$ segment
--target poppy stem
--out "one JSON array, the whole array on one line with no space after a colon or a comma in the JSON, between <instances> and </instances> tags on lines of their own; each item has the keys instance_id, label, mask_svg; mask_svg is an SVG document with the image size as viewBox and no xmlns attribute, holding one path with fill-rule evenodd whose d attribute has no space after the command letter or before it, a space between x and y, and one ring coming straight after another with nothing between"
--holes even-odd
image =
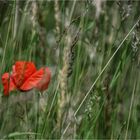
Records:
<instances>
[{"instance_id":1,"label":"poppy stem","mask_svg":"<svg viewBox=\"0 0 140 140\"><path fill-rule=\"evenodd\" d=\"M34 98L37 98L36 109L36 131L34 132L38 133L39 121L39 95L41 94L34 95L37 96ZM37 139L37 135L36 134L35 139Z\"/></svg>"}]
</instances>

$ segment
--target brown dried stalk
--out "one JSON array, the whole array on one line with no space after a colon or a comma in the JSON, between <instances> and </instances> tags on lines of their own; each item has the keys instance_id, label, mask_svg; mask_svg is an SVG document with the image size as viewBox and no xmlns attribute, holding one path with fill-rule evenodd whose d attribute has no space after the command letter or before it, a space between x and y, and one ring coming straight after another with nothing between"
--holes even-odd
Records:
<instances>
[{"instance_id":1,"label":"brown dried stalk","mask_svg":"<svg viewBox=\"0 0 140 140\"><path fill-rule=\"evenodd\" d=\"M106 100L104 108L105 114L105 135L108 139L110 135L110 129L111 131L110 127L111 129L111 116L112 108L110 91L109 87L110 79L109 74L105 79L104 84L105 89L104 93L105 91Z\"/></svg>"}]
</instances>

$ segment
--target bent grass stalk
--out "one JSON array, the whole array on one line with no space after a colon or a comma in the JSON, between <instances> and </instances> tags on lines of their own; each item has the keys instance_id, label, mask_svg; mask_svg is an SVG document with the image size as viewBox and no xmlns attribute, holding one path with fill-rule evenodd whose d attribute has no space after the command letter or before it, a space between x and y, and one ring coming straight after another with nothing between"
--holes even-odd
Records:
<instances>
[{"instance_id":1,"label":"bent grass stalk","mask_svg":"<svg viewBox=\"0 0 140 140\"><path fill-rule=\"evenodd\" d=\"M140 21L140 17L139 16L137 21L132 27L128 33L122 41L116 50L111 57L102 70L94 82L89 90L86 94L84 98L81 102L77 109L76 110L74 114L75 119L76 121L76 116L81 107L87 98L90 93L97 82L103 73L106 69L108 65L109 65L111 61L120 49L125 41L128 37L130 34L134 29L139 22ZM64 133L65 134L71 123L70 121L63 132L61 137L63 137Z\"/></svg>"},{"instance_id":2,"label":"bent grass stalk","mask_svg":"<svg viewBox=\"0 0 140 140\"><path fill-rule=\"evenodd\" d=\"M16 137L14 136L20 136L27 135L25 136L32 135L42 135L40 133L28 132L16 132L9 134L9 135L4 137L4 139Z\"/></svg>"}]
</instances>

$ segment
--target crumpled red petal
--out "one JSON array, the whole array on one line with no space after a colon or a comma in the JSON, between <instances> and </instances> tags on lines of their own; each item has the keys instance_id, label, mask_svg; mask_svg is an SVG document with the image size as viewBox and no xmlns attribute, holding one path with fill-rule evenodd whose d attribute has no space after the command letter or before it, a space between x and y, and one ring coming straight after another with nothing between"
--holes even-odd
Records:
<instances>
[{"instance_id":1,"label":"crumpled red petal","mask_svg":"<svg viewBox=\"0 0 140 140\"><path fill-rule=\"evenodd\" d=\"M34 88L36 88L41 91L42 91L48 88L49 83L51 78L51 73L49 69L50 68L45 67L40 69L37 71L35 66L34 63L30 62L22 61L18 61L14 64L16 65L13 65L12 74L6 73L3 74L2 78L2 82L4 89L4 95L8 96L11 90L17 89L21 91L26 91L30 90Z\"/></svg>"},{"instance_id":2,"label":"crumpled red petal","mask_svg":"<svg viewBox=\"0 0 140 140\"><path fill-rule=\"evenodd\" d=\"M2 83L4 87L4 95L7 96L9 95L10 91L12 91L16 89L16 87L14 83L12 78L11 77L9 73L4 73L2 76Z\"/></svg>"},{"instance_id":3,"label":"crumpled red petal","mask_svg":"<svg viewBox=\"0 0 140 140\"><path fill-rule=\"evenodd\" d=\"M41 91L47 89L51 78L51 73L49 69L50 68L41 68L41 69L37 71L28 78L20 88L20 90L25 91L31 90L32 88L36 88L40 90Z\"/></svg>"},{"instance_id":4,"label":"crumpled red petal","mask_svg":"<svg viewBox=\"0 0 140 140\"><path fill-rule=\"evenodd\" d=\"M22 85L32 74L36 72L36 68L34 64L31 62L22 61L18 61L14 64L16 65L13 65L12 77L14 81L16 86L19 88L21 85L22 87Z\"/></svg>"}]
</instances>

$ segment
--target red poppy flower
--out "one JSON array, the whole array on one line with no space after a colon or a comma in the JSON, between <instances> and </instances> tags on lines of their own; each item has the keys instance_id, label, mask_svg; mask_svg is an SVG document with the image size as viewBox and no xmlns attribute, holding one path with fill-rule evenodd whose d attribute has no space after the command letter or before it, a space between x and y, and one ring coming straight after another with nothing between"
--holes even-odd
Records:
<instances>
[{"instance_id":1,"label":"red poppy flower","mask_svg":"<svg viewBox=\"0 0 140 140\"><path fill-rule=\"evenodd\" d=\"M14 64L16 65L13 65L12 74L6 73L5 72L2 76L2 83L4 87L4 95L9 95L10 91L12 91L16 89L23 91L28 91L34 88L36 88L41 91L42 91L48 88L49 83L51 78L51 73L49 69L50 68L45 67L38 70L36 69L35 65L31 62L22 61L18 61Z\"/></svg>"}]
</instances>

